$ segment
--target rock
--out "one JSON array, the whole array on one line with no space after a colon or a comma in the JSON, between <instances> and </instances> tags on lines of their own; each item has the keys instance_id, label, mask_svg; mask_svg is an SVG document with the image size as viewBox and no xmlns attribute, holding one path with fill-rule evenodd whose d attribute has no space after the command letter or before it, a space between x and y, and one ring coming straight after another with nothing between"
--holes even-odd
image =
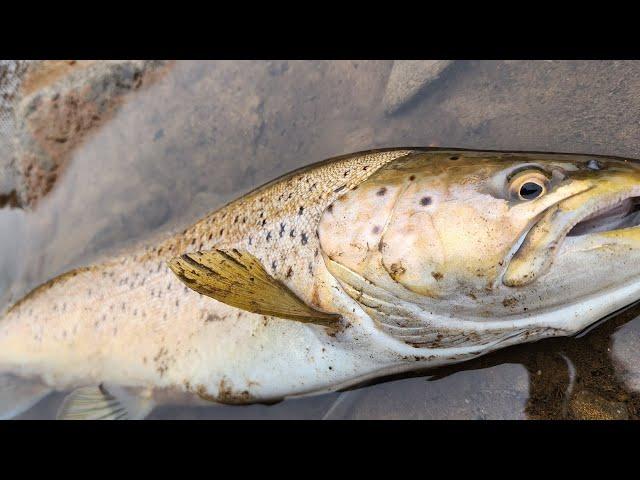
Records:
<instances>
[{"instance_id":1,"label":"rock","mask_svg":"<svg viewBox=\"0 0 640 480\"><path fill-rule=\"evenodd\" d=\"M14 104L25 72L31 61L11 60L0 60L0 208L6 205L15 207L18 201L16 191L20 178L15 164L13 142L15 128L14 115Z\"/></svg>"},{"instance_id":2,"label":"rock","mask_svg":"<svg viewBox=\"0 0 640 480\"><path fill-rule=\"evenodd\" d=\"M94 131L113 115L128 94L150 83L161 75L171 63L163 61L49 61L35 62L24 75L14 113L15 123L15 168L20 178L16 185L17 204L32 207L52 189L74 150Z\"/></svg>"},{"instance_id":3,"label":"rock","mask_svg":"<svg viewBox=\"0 0 640 480\"><path fill-rule=\"evenodd\" d=\"M191 221L196 221L210 213L212 210L220 204L219 198L215 195L209 192L201 191L195 195L190 203L188 212L185 216Z\"/></svg>"},{"instance_id":4,"label":"rock","mask_svg":"<svg viewBox=\"0 0 640 480\"><path fill-rule=\"evenodd\" d=\"M344 392L326 414L325 419L410 419L414 420L435 419L500 419L509 418L524 419L526 402L528 397L528 373L522 366L514 364L504 364L471 371L460 371L432 382L419 377L386 382Z\"/></svg>"},{"instance_id":5,"label":"rock","mask_svg":"<svg viewBox=\"0 0 640 480\"><path fill-rule=\"evenodd\" d=\"M385 94L383 100L383 104L387 114L394 114L406 105L419 93L426 87L440 76L441 74L452 62L451 60L403 60L394 62L388 81Z\"/></svg>"},{"instance_id":6,"label":"rock","mask_svg":"<svg viewBox=\"0 0 640 480\"><path fill-rule=\"evenodd\" d=\"M628 389L632 392L640 393L640 319L637 318L632 321L624 325L615 332L612 336L613 341L610 354L618 376Z\"/></svg>"}]
</instances>

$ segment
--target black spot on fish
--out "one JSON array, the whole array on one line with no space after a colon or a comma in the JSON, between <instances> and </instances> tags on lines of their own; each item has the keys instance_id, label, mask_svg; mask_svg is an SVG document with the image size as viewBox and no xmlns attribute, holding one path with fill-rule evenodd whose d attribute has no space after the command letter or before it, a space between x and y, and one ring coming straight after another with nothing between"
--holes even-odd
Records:
<instances>
[{"instance_id":1,"label":"black spot on fish","mask_svg":"<svg viewBox=\"0 0 640 480\"><path fill-rule=\"evenodd\" d=\"M293 270L291 266L289 266L289 267L286 274L286 278L290 278L292 276L293 272Z\"/></svg>"},{"instance_id":2,"label":"black spot on fish","mask_svg":"<svg viewBox=\"0 0 640 480\"><path fill-rule=\"evenodd\" d=\"M411 175L409 178L410 181L416 180L414 179L416 178L415 175Z\"/></svg>"},{"instance_id":3,"label":"black spot on fish","mask_svg":"<svg viewBox=\"0 0 640 480\"><path fill-rule=\"evenodd\" d=\"M378 226L374 226L372 230L373 235L374 234L378 234L380 231L380 227Z\"/></svg>"},{"instance_id":4,"label":"black spot on fish","mask_svg":"<svg viewBox=\"0 0 640 480\"><path fill-rule=\"evenodd\" d=\"M221 237L222 236L224 231L223 227L222 230L221 228L219 233Z\"/></svg>"},{"instance_id":5,"label":"black spot on fish","mask_svg":"<svg viewBox=\"0 0 640 480\"><path fill-rule=\"evenodd\" d=\"M234 223L235 225L238 221L239 220L239 216L236 216L234 219Z\"/></svg>"},{"instance_id":6,"label":"black spot on fish","mask_svg":"<svg viewBox=\"0 0 640 480\"><path fill-rule=\"evenodd\" d=\"M420 200L420 204L423 206L426 206L431 204L432 202L431 198L427 196L428 197L424 197Z\"/></svg>"},{"instance_id":7,"label":"black spot on fish","mask_svg":"<svg viewBox=\"0 0 640 480\"><path fill-rule=\"evenodd\" d=\"M307 235L304 231L301 235L301 243L302 245L306 245L308 241Z\"/></svg>"},{"instance_id":8,"label":"black spot on fish","mask_svg":"<svg viewBox=\"0 0 640 480\"><path fill-rule=\"evenodd\" d=\"M275 271L277 266L276 261L272 261L272 265L271 263L272 270L274 270Z\"/></svg>"},{"instance_id":9,"label":"black spot on fish","mask_svg":"<svg viewBox=\"0 0 640 480\"><path fill-rule=\"evenodd\" d=\"M294 228L292 229L291 229L290 233L290 237L293 238L295 237L295 228Z\"/></svg>"},{"instance_id":10,"label":"black spot on fish","mask_svg":"<svg viewBox=\"0 0 640 480\"><path fill-rule=\"evenodd\" d=\"M346 188L346 185L343 185L334 190L334 193L338 193Z\"/></svg>"},{"instance_id":11,"label":"black spot on fish","mask_svg":"<svg viewBox=\"0 0 640 480\"><path fill-rule=\"evenodd\" d=\"M454 161L459 159L460 157L457 155L456 155L449 157L450 160L454 160Z\"/></svg>"},{"instance_id":12,"label":"black spot on fish","mask_svg":"<svg viewBox=\"0 0 640 480\"><path fill-rule=\"evenodd\" d=\"M298 215L302 215L304 211L304 207L302 206L299 207Z\"/></svg>"},{"instance_id":13,"label":"black spot on fish","mask_svg":"<svg viewBox=\"0 0 640 480\"><path fill-rule=\"evenodd\" d=\"M382 187L377 191L376 195L380 196L384 196L385 195L387 191L386 187Z\"/></svg>"},{"instance_id":14,"label":"black spot on fish","mask_svg":"<svg viewBox=\"0 0 640 480\"><path fill-rule=\"evenodd\" d=\"M333 204L331 204L327 207L327 211L330 213L332 213L333 209Z\"/></svg>"},{"instance_id":15,"label":"black spot on fish","mask_svg":"<svg viewBox=\"0 0 640 480\"><path fill-rule=\"evenodd\" d=\"M284 234L285 229L285 225L284 223L280 223L280 229L279 234L280 238L282 238Z\"/></svg>"},{"instance_id":16,"label":"black spot on fish","mask_svg":"<svg viewBox=\"0 0 640 480\"><path fill-rule=\"evenodd\" d=\"M266 239L266 241L270 241L271 237L271 233L270 230L267 234Z\"/></svg>"},{"instance_id":17,"label":"black spot on fish","mask_svg":"<svg viewBox=\"0 0 640 480\"><path fill-rule=\"evenodd\" d=\"M260 225L264 227L266 223L266 219L263 219L261 223L262 224Z\"/></svg>"}]
</instances>

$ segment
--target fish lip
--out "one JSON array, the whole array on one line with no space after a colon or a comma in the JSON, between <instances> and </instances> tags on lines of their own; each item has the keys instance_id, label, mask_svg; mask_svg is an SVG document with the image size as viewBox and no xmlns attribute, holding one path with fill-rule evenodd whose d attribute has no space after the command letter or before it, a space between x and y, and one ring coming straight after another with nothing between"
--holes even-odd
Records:
<instances>
[{"instance_id":1,"label":"fish lip","mask_svg":"<svg viewBox=\"0 0 640 480\"><path fill-rule=\"evenodd\" d=\"M604 213L612 211L629 199L638 198L638 205L640 205L640 185L638 187L624 191L620 191L619 195L611 197L606 195L600 195L600 200L595 208L579 213L572 217L566 225L553 241L552 246L556 256L567 237L572 231L586 219L600 217L601 220L608 218ZM540 222L544 220L547 213L561 203L571 198L583 195L587 195L594 190L598 186L594 185L584 190L568 196L557 201L550 205L540 212L535 218L522 232L510 249L503 262L502 272L498 277L498 282L504 285L507 285L504 278L508 271L512 260L517 255L520 248L529 234ZM633 227L625 226L608 230L597 230L593 232L572 235L572 238L581 237L585 239L607 231L613 231L640 227L640 213L636 223ZM553 262L552 259L547 270ZM631 208L630 212L635 211Z\"/></svg>"},{"instance_id":2,"label":"fish lip","mask_svg":"<svg viewBox=\"0 0 640 480\"><path fill-rule=\"evenodd\" d=\"M512 259L516 255L522 244L531 231L539 222L543 220L546 213L551 209L557 206L561 202L578 195L588 192L592 188L590 188L560 199L549 205L538 213L530 223L523 229L518 237L512 245L504 259L503 258L502 270L497 278L497 283L504 285L504 276L508 270Z\"/></svg>"}]
</instances>

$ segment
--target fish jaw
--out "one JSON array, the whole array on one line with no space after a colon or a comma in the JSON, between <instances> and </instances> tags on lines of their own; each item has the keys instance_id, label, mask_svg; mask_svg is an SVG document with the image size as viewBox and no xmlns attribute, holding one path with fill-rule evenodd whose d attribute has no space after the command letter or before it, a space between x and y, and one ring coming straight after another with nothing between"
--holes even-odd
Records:
<instances>
[{"instance_id":1,"label":"fish jaw","mask_svg":"<svg viewBox=\"0 0 640 480\"><path fill-rule=\"evenodd\" d=\"M615 211L617 206L636 197L640 196L640 176L626 176L616 175L599 183L593 182L591 186L584 191L569 197L549 207L535 224L527 233L522 244L510 260L502 279L505 285L511 287L518 287L533 282L549 269L560 246L572 229L591 217L606 216L606 211ZM601 236L596 236L588 241L591 245ZM580 236L589 237L589 233Z\"/></svg>"}]
</instances>

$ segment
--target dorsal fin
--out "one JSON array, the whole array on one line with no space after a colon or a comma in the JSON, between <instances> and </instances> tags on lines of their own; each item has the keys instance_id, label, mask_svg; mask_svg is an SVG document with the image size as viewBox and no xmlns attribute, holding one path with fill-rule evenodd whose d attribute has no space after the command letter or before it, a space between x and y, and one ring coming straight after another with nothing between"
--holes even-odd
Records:
<instances>
[{"instance_id":1,"label":"dorsal fin","mask_svg":"<svg viewBox=\"0 0 640 480\"><path fill-rule=\"evenodd\" d=\"M228 251L214 250L185 254L174 258L168 263L171 270L191 289L231 306L255 313L325 326L336 326L340 315L330 314L316 310L306 304L286 286L268 274L257 259L247 252L234 249Z\"/></svg>"}]
</instances>

